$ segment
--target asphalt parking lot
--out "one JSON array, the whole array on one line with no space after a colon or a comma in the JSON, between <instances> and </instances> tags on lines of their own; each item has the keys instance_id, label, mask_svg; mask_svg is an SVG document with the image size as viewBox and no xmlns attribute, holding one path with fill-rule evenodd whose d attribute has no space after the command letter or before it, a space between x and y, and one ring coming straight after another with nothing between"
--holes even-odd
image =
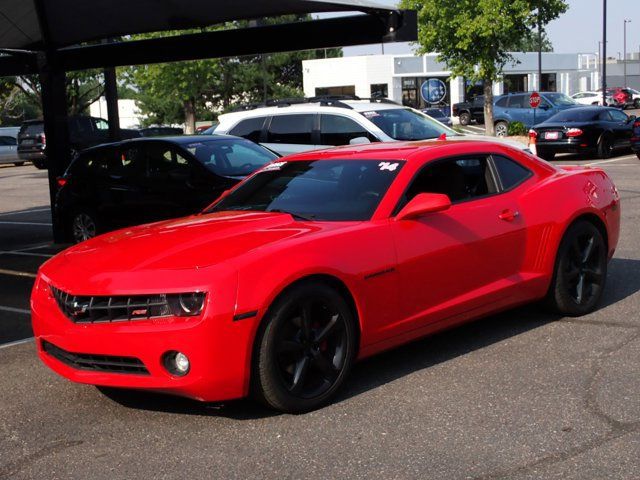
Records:
<instances>
[{"instance_id":1,"label":"asphalt parking lot","mask_svg":"<svg viewBox=\"0 0 640 480\"><path fill-rule=\"evenodd\" d=\"M580 319L557 318L533 306L510 311L411 344L359 363L335 404L304 416L278 415L244 400L214 406L143 393L120 395L70 383L45 368L35 356L28 315L28 295L37 266L60 248L50 246L51 229L45 173L31 166L0 168L0 345L0 363L6 370L0 381L0 478L24 479L41 478L276 478L581 479L638 479L640 470L640 173L640 160L627 154L605 161L586 160L603 168L614 178L622 197L623 220L620 245L609 267L607 290L600 310ZM581 159L566 157L554 163L576 163Z\"/></svg>"}]
</instances>

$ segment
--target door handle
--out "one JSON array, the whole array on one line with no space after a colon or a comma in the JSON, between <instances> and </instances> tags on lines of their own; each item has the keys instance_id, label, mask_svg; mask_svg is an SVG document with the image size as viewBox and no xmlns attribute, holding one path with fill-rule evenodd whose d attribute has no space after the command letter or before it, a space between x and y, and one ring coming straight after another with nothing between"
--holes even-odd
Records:
<instances>
[{"instance_id":1,"label":"door handle","mask_svg":"<svg viewBox=\"0 0 640 480\"><path fill-rule=\"evenodd\" d=\"M519 213L520 212L509 209L505 209L498 215L499 219L500 219L504 221L511 222L515 220L519 215Z\"/></svg>"}]
</instances>

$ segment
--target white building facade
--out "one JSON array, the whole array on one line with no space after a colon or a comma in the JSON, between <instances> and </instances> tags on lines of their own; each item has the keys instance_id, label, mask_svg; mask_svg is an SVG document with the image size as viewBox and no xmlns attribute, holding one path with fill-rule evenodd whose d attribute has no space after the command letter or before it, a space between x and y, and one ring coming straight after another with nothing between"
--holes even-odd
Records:
<instances>
[{"instance_id":1,"label":"white building facade","mask_svg":"<svg viewBox=\"0 0 640 480\"><path fill-rule=\"evenodd\" d=\"M303 61L303 86L306 97L321 95L356 95L363 98L379 95L415 108L424 108L437 105L449 105L460 102L482 93L482 84L470 82L460 77L451 78L451 73L444 64L438 62L436 53L421 56L407 55L374 55L321 59ZM543 53L541 91L556 91L570 95L577 92L597 88L599 84L598 63L596 54L567 54ZM517 63L505 67L501 81L494 83L494 95L518 91L534 91L538 84L538 53L513 53ZM431 88L437 94L430 94Z\"/></svg>"}]
</instances>

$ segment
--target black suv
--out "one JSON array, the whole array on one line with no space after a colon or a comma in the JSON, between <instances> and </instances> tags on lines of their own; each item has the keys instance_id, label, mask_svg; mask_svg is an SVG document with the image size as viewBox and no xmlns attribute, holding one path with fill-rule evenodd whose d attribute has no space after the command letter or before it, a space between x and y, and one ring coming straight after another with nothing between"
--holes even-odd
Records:
<instances>
[{"instance_id":1,"label":"black suv","mask_svg":"<svg viewBox=\"0 0 640 480\"><path fill-rule=\"evenodd\" d=\"M72 158L81 150L109 141L108 122L104 119L86 116L70 116L68 120L68 124ZM18 135L18 157L24 161L30 161L39 169L47 169L45 152L46 142L43 120L31 120L23 122ZM121 138L127 139L141 136L138 130L120 129Z\"/></svg>"},{"instance_id":2,"label":"black suv","mask_svg":"<svg viewBox=\"0 0 640 480\"><path fill-rule=\"evenodd\" d=\"M59 180L55 206L57 215L64 223L68 240L78 242L117 228L193 214L201 210L242 179L268 162L278 158L277 154L246 139L231 136L211 135L188 136L136 139L94 147L81 152Z\"/></svg>"},{"instance_id":3,"label":"black suv","mask_svg":"<svg viewBox=\"0 0 640 480\"><path fill-rule=\"evenodd\" d=\"M479 124L484 124L484 96L481 95L474 98L473 101L457 103L452 106L452 115L459 117L460 124L464 126L469 125L474 120Z\"/></svg>"}]
</instances>

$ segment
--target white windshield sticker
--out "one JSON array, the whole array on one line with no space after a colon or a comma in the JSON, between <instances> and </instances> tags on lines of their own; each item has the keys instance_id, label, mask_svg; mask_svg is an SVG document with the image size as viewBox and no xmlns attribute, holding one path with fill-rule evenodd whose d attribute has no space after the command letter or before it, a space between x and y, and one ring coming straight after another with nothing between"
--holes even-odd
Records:
<instances>
[{"instance_id":1,"label":"white windshield sticker","mask_svg":"<svg viewBox=\"0 0 640 480\"><path fill-rule=\"evenodd\" d=\"M378 112L374 111L368 111L361 113L367 118L373 118L381 115Z\"/></svg>"},{"instance_id":2,"label":"white windshield sticker","mask_svg":"<svg viewBox=\"0 0 640 480\"><path fill-rule=\"evenodd\" d=\"M385 162L381 162L380 161L379 166L380 171L384 171L387 170L392 172L396 170L399 165L399 163Z\"/></svg>"},{"instance_id":3,"label":"white windshield sticker","mask_svg":"<svg viewBox=\"0 0 640 480\"><path fill-rule=\"evenodd\" d=\"M288 162L284 161L280 161L282 162L274 162L264 167L262 171L264 172L271 171L279 170Z\"/></svg>"}]
</instances>

